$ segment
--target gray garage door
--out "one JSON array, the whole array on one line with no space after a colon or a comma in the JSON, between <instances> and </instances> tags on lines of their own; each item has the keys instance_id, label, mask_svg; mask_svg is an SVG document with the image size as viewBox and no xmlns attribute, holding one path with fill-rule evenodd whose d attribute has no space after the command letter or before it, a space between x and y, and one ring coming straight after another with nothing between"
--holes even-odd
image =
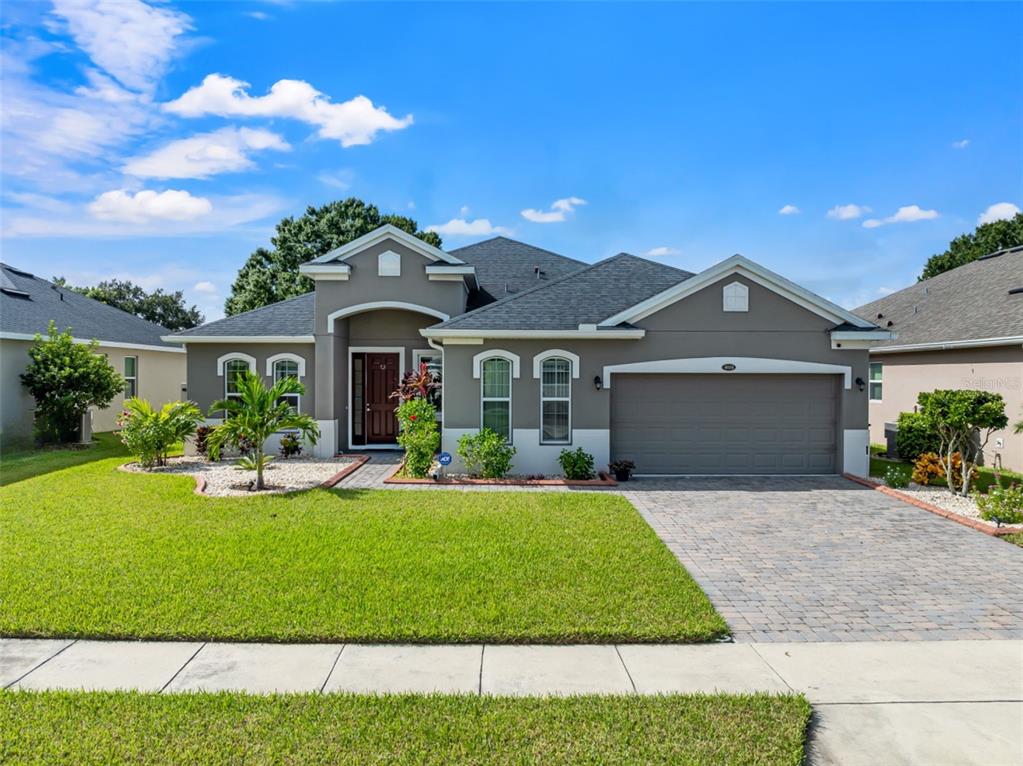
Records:
<instances>
[{"instance_id":1,"label":"gray garage door","mask_svg":"<svg viewBox=\"0 0 1023 766\"><path fill-rule=\"evenodd\" d=\"M824 375L664 375L622 374L612 378L611 450L614 458L634 460L638 474L799 474L836 472L836 410L837 376Z\"/></svg>"}]
</instances>

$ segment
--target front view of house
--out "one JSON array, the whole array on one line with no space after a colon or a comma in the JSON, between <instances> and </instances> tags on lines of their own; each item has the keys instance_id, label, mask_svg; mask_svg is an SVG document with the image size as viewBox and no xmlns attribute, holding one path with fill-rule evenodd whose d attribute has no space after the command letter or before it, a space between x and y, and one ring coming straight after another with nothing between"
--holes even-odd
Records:
<instances>
[{"instance_id":1,"label":"front view of house","mask_svg":"<svg viewBox=\"0 0 1023 766\"><path fill-rule=\"evenodd\" d=\"M892 334L738 255L696 274L623 253L591 265L501 237L445 253L392 226L385 226L300 267L315 283L314 292L166 337L187 348L187 396L204 408L233 392L233 376L244 369L271 379L296 375L306 388L293 406L316 417L322 434L317 455L395 447L397 430L392 394L404 372L425 363L443 380L437 401L444 450L454 454L459 436L487 427L505 436L516 448L514 474L556 474L560 450L580 447L594 455L598 468L613 459L632 459L640 475L868 473L868 348Z\"/></svg>"}]
</instances>

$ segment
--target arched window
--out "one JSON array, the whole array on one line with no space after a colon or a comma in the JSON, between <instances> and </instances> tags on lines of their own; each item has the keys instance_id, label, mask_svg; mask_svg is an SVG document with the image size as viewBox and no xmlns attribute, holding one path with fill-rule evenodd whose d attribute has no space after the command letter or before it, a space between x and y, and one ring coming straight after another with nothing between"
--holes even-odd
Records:
<instances>
[{"instance_id":1,"label":"arched window","mask_svg":"<svg viewBox=\"0 0 1023 766\"><path fill-rule=\"evenodd\" d=\"M503 436L509 443L511 440L511 405L512 361L499 357L491 357L482 361L481 368L481 428L488 428Z\"/></svg>"},{"instance_id":2,"label":"arched window","mask_svg":"<svg viewBox=\"0 0 1023 766\"><path fill-rule=\"evenodd\" d=\"M232 358L225 361L223 366L224 374L225 396L226 399L238 398L240 394L237 387L237 382L239 376L250 371L250 365L247 360L239 358Z\"/></svg>"},{"instance_id":3,"label":"arched window","mask_svg":"<svg viewBox=\"0 0 1023 766\"><path fill-rule=\"evenodd\" d=\"M569 359L558 357L544 359L541 365L540 388L541 412L541 444L568 444L571 440L571 395L572 363Z\"/></svg>"},{"instance_id":4,"label":"arched window","mask_svg":"<svg viewBox=\"0 0 1023 766\"><path fill-rule=\"evenodd\" d=\"M273 363L273 378L274 382L289 377L299 379L299 363L292 359L279 359ZM283 395L278 401L287 401L295 412L299 412L300 395L296 393Z\"/></svg>"}]
</instances>

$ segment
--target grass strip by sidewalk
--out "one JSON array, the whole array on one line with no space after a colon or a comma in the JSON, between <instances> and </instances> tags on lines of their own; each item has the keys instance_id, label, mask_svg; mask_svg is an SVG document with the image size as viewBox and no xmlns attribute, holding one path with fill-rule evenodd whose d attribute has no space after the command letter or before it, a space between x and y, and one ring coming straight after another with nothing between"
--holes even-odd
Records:
<instances>
[{"instance_id":1,"label":"grass strip by sidewalk","mask_svg":"<svg viewBox=\"0 0 1023 766\"><path fill-rule=\"evenodd\" d=\"M162 695L127 692L0 692L0 763L140 764L279 763L498 764L745 764L798 766L802 760L810 706L801 696L737 696L715 695L628 697L511 698L466 696L248 695L234 693Z\"/></svg>"},{"instance_id":2,"label":"grass strip by sidewalk","mask_svg":"<svg viewBox=\"0 0 1023 766\"><path fill-rule=\"evenodd\" d=\"M728 627L699 587L627 500L607 494L432 491L311 491L284 496L213 498L195 496L191 477L118 472L116 458L39 476L0 489L0 635L30 637L133 638L262 641L573 643L706 641L724 634Z\"/></svg>"}]
</instances>

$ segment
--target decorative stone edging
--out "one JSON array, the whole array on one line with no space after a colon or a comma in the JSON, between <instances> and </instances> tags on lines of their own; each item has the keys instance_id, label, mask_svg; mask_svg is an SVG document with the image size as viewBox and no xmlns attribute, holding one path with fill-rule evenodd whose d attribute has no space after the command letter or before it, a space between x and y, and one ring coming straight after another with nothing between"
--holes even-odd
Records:
<instances>
[{"instance_id":1,"label":"decorative stone edging","mask_svg":"<svg viewBox=\"0 0 1023 766\"><path fill-rule=\"evenodd\" d=\"M422 479L403 477L398 476L404 465L400 464L383 480L383 484L405 484L451 486L491 485L510 486L556 486L579 487L618 487L618 482L605 473L599 472L600 478L587 480L549 479L526 479L504 478L499 479L449 478L436 480L428 478Z\"/></svg>"},{"instance_id":2,"label":"decorative stone edging","mask_svg":"<svg viewBox=\"0 0 1023 766\"><path fill-rule=\"evenodd\" d=\"M327 479L318 486L321 488L331 488L363 466L363 465L370 460L370 456L363 454L346 454L341 456L353 459L353 462L348 464L335 474Z\"/></svg>"},{"instance_id":3,"label":"decorative stone edging","mask_svg":"<svg viewBox=\"0 0 1023 766\"><path fill-rule=\"evenodd\" d=\"M904 502L960 524L994 537L1000 537L1019 533L1019 529L991 526L978 521L939 507L898 491L883 484L860 476L844 473L843 477L849 480L883 493Z\"/></svg>"}]
</instances>

